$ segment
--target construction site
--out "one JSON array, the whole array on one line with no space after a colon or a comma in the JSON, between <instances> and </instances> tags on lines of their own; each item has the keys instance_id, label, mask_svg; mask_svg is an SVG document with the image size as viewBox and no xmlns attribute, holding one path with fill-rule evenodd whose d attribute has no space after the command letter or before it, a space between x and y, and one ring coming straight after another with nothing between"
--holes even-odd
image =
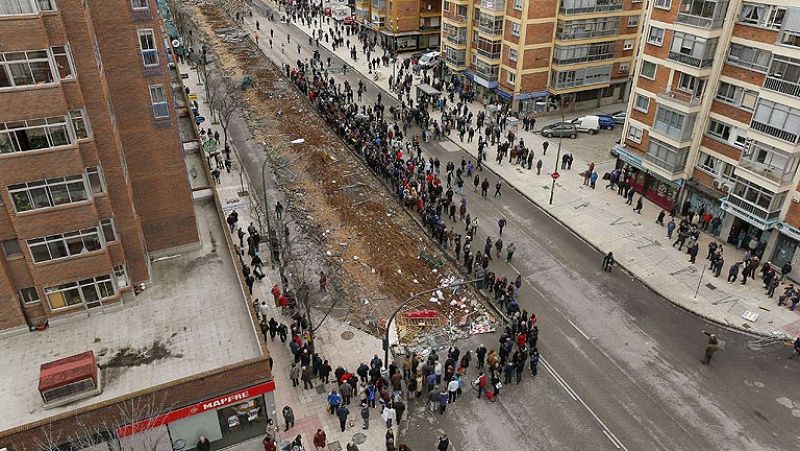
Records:
<instances>
[{"instance_id":1,"label":"construction site","mask_svg":"<svg viewBox=\"0 0 800 451\"><path fill-rule=\"evenodd\" d=\"M374 335L383 335L389 315L406 302L397 317L396 332L402 346L416 352L429 348L442 348L469 334L492 331L498 316L479 292L468 284L451 288L445 287L467 278L426 234L414 215L404 210L390 190L326 124L307 100L246 34L239 32L233 19L235 8L223 9L214 2L187 4L196 29L213 55L214 63L224 78L238 82L235 96L239 97L241 112L253 140L263 143L272 174L274 188L286 209L280 231L282 262L288 281L309 293L308 301L315 315L314 323L332 315ZM326 293L315 290L320 271L326 272L330 283ZM300 146L276 146L299 137L306 141Z\"/></svg>"}]
</instances>

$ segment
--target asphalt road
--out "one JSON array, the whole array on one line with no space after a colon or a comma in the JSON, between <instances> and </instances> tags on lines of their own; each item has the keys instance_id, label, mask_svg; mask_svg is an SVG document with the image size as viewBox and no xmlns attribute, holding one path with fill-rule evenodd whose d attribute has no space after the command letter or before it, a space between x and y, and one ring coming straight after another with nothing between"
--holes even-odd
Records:
<instances>
[{"instance_id":1,"label":"asphalt road","mask_svg":"<svg viewBox=\"0 0 800 451\"><path fill-rule=\"evenodd\" d=\"M525 280L520 301L522 307L537 313L540 319L540 349L545 362L535 380L526 374L522 384L505 388L497 404L470 398L475 394L470 390L443 415L424 413L424 402L411 404L409 426L404 438L412 449L431 449L439 430L448 432L456 450L543 449L724 449L740 450L793 449L799 448L800 391L795 384L800 362L786 359L790 352L781 345L758 350L750 345L753 338L715 326L675 306L620 270L610 274L600 271L600 254L507 185L501 198L481 199L467 188L469 211L481 219L476 244L497 235L497 220L504 216L508 222L502 238L517 245L513 266L494 260L492 270L515 278L517 270ZM283 55L278 48L264 53L278 64L294 64L298 57L296 46L300 42L303 60L312 54L306 35L292 25L262 21L262 29L275 28L275 43L285 41L287 31L293 39ZM700 364L705 341L702 329L716 332L725 343L710 366ZM457 162L469 155L432 142L423 146L427 155ZM264 154L252 147L244 153L245 168L255 181ZM363 101L374 102L377 88L355 71L348 71L347 78L354 87L362 78L370 87ZM485 334L461 345L472 349L479 340L495 348L497 336ZM336 66L343 62L321 47L322 60L330 55ZM498 177L486 171L493 186ZM383 102L393 102L385 92Z\"/></svg>"}]
</instances>

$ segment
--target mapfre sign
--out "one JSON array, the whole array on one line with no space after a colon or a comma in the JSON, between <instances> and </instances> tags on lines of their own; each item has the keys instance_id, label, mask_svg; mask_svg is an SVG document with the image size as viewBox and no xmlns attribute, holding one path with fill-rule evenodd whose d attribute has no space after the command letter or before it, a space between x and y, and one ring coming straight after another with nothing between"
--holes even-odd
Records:
<instances>
[{"instance_id":1,"label":"mapfre sign","mask_svg":"<svg viewBox=\"0 0 800 451\"><path fill-rule=\"evenodd\" d=\"M117 436L121 438L125 437L170 423L191 416L211 411L255 397L275 390L275 385L274 380L264 383L194 404L148 419L143 420L129 425L123 426L117 429Z\"/></svg>"}]
</instances>

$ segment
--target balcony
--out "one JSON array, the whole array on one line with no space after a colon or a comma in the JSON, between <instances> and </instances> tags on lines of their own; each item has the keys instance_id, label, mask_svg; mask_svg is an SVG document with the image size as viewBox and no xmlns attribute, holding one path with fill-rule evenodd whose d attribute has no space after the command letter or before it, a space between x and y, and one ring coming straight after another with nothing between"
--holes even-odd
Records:
<instances>
[{"instance_id":1,"label":"balcony","mask_svg":"<svg viewBox=\"0 0 800 451\"><path fill-rule=\"evenodd\" d=\"M444 36L445 41L454 45L461 46L465 45L467 41L466 32L462 33L446 33Z\"/></svg>"},{"instance_id":2,"label":"balcony","mask_svg":"<svg viewBox=\"0 0 800 451\"><path fill-rule=\"evenodd\" d=\"M482 11L505 12L505 0L480 0L479 5Z\"/></svg>"},{"instance_id":3,"label":"balcony","mask_svg":"<svg viewBox=\"0 0 800 451\"><path fill-rule=\"evenodd\" d=\"M372 8L379 9L384 9L386 6L386 1L384 0L372 0L372 3L371 1Z\"/></svg>"},{"instance_id":4,"label":"balcony","mask_svg":"<svg viewBox=\"0 0 800 451\"><path fill-rule=\"evenodd\" d=\"M620 31L617 29L613 29L590 31L588 32L584 30L577 29L571 32L560 32L555 35L558 40L570 40L587 39L600 37L613 36L617 35Z\"/></svg>"},{"instance_id":5,"label":"balcony","mask_svg":"<svg viewBox=\"0 0 800 451\"><path fill-rule=\"evenodd\" d=\"M447 64L454 67L464 67L466 62L466 52L462 50L463 51L454 51L446 47L445 56L444 60Z\"/></svg>"},{"instance_id":6,"label":"balcony","mask_svg":"<svg viewBox=\"0 0 800 451\"><path fill-rule=\"evenodd\" d=\"M723 211L731 211L734 215L746 218L746 219L764 229L768 228L779 220L780 214L780 209L773 211L767 211L745 200L734 195L730 195L725 198L721 199L721 206Z\"/></svg>"},{"instance_id":7,"label":"balcony","mask_svg":"<svg viewBox=\"0 0 800 451\"><path fill-rule=\"evenodd\" d=\"M798 144L798 135L790 131L781 129L752 119L750 126L753 129L776 138L793 144Z\"/></svg>"},{"instance_id":8,"label":"balcony","mask_svg":"<svg viewBox=\"0 0 800 451\"><path fill-rule=\"evenodd\" d=\"M719 18L715 19L684 13L678 13L676 22L699 28L708 29L716 29L721 27L724 22L724 18Z\"/></svg>"},{"instance_id":9,"label":"balcony","mask_svg":"<svg viewBox=\"0 0 800 451\"><path fill-rule=\"evenodd\" d=\"M658 93L659 97L674 101L690 107L699 106L702 101L702 97L695 96L694 94L678 90L665 90Z\"/></svg>"},{"instance_id":10,"label":"balcony","mask_svg":"<svg viewBox=\"0 0 800 451\"><path fill-rule=\"evenodd\" d=\"M781 93L789 95L796 97L800 97L800 84L787 81L777 78L771 76L767 76L763 85L764 88L772 91Z\"/></svg>"},{"instance_id":11,"label":"balcony","mask_svg":"<svg viewBox=\"0 0 800 451\"><path fill-rule=\"evenodd\" d=\"M797 168L798 156L788 159L784 156L773 154L756 153L752 155L742 155L736 170L745 170L758 176L769 180L779 186L791 183L794 177Z\"/></svg>"},{"instance_id":12,"label":"balcony","mask_svg":"<svg viewBox=\"0 0 800 451\"><path fill-rule=\"evenodd\" d=\"M488 65L480 62L474 65L473 69L476 75L490 82L498 80L499 69L499 65Z\"/></svg>"},{"instance_id":13,"label":"balcony","mask_svg":"<svg viewBox=\"0 0 800 451\"><path fill-rule=\"evenodd\" d=\"M697 68L705 68L710 67L713 63L713 58L701 58L686 54L674 51L670 51L668 57L669 59L680 63L686 65Z\"/></svg>"},{"instance_id":14,"label":"balcony","mask_svg":"<svg viewBox=\"0 0 800 451\"><path fill-rule=\"evenodd\" d=\"M623 9L624 5L622 1L617 1L599 0L593 5L578 5L576 1L568 2L562 2L562 6L559 11L563 14L572 15L599 12L619 11Z\"/></svg>"},{"instance_id":15,"label":"balcony","mask_svg":"<svg viewBox=\"0 0 800 451\"><path fill-rule=\"evenodd\" d=\"M579 56L568 58L564 58L556 56L553 57L553 63L557 65L565 65L596 61L600 61L614 58L614 53L604 53L602 54Z\"/></svg>"}]
</instances>

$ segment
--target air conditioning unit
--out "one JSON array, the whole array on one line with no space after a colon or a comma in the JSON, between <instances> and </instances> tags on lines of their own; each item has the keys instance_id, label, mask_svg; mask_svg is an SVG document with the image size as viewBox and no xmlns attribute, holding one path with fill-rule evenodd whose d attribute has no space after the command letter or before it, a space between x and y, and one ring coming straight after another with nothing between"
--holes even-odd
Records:
<instances>
[{"instance_id":1,"label":"air conditioning unit","mask_svg":"<svg viewBox=\"0 0 800 451\"><path fill-rule=\"evenodd\" d=\"M713 183L715 188L719 189L719 190L728 192L732 189L732 185L729 181L722 179L715 179Z\"/></svg>"}]
</instances>

